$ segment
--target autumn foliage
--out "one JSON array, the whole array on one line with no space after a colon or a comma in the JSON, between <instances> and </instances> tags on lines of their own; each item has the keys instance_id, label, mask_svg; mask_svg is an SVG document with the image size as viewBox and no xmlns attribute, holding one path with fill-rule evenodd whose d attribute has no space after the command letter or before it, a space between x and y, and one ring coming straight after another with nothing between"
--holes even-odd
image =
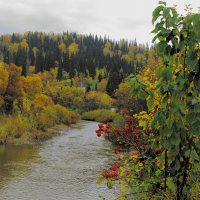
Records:
<instances>
[{"instance_id":1,"label":"autumn foliage","mask_svg":"<svg viewBox=\"0 0 200 200\"><path fill-rule=\"evenodd\" d=\"M51 127L61 123L65 124L69 124L74 123L79 119L79 115L65 107L55 103L51 97L47 95L49 93L44 94L45 89L47 92L48 82L57 82L52 72L41 74L36 74L25 77L21 75L21 68L13 64L9 65L4 63L0 63L0 108L2 113L6 113L1 116L0 123L0 142L6 142L8 136L9 137L19 138L28 133L33 133L36 131L41 130L43 131ZM10 113L10 116L6 115Z\"/></svg>"}]
</instances>

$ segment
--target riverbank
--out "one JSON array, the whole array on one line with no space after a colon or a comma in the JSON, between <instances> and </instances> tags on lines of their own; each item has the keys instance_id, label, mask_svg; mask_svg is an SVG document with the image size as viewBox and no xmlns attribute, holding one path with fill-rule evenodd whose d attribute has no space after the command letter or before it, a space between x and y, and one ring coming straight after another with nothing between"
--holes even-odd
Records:
<instances>
[{"instance_id":1,"label":"riverbank","mask_svg":"<svg viewBox=\"0 0 200 200\"><path fill-rule=\"evenodd\" d=\"M65 126L63 125L57 125L56 127L50 128L45 131L38 131L30 132L26 132L19 137L19 138L11 136L8 135L8 136L1 138L0 139L0 145L13 144L23 144L32 143L37 141L41 141L52 138L52 136L57 134L59 129L60 129Z\"/></svg>"},{"instance_id":2,"label":"riverbank","mask_svg":"<svg viewBox=\"0 0 200 200\"><path fill-rule=\"evenodd\" d=\"M60 132L60 130L65 129L65 130L68 128L75 127L79 126L77 122L76 124L72 124L68 125L64 124L60 124L53 127L49 128L48 129L44 131L39 131L41 130L30 132L26 132L23 134L18 138L11 136L7 136L3 138L1 136L0 141L0 145L4 145L9 144L15 145L32 144L36 142L39 142L44 141L50 139L54 136L58 135Z\"/></svg>"},{"instance_id":3,"label":"riverbank","mask_svg":"<svg viewBox=\"0 0 200 200\"><path fill-rule=\"evenodd\" d=\"M60 130L64 127L73 127L77 125L80 119L88 121L100 122L105 123L112 121L119 116L119 114L110 110L104 109L98 109L92 111L83 113L81 117L76 113L72 111L68 111L69 115L63 115L56 118L60 120L56 122L55 117L47 117L52 114L48 112L45 115L45 120L42 121L40 120L35 121L36 117L30 118L22 116L14 116L10 115L10 116L5 115L0 117L0 145L11 144L26 144L43 141L49 139L58 134ZM38 129L38 123L41 126Z\"/></svg>"}]
</instances>

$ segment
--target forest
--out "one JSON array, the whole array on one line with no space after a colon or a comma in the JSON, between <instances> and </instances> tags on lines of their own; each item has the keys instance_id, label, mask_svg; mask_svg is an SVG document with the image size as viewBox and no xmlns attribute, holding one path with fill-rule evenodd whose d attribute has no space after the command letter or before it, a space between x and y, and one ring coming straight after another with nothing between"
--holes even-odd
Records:
<instances>
[{"instance_id":1,"label":"forest","mask_svg":"<svg viewBox=\"0 0 200 200\"><path fill-rule=\"evenodd\" d=\"M137 44L137 41L129 41L123 40L117 41L113 41L106 37L103 38L92 35L79 35L75 33L68 33L58 34L50 33L48 34L40 32L26 32L25 34L21 35L13 33L12 35L1 35L0 42L0 57L3 62L8 63L13 63L23 68L21 74L24 76L28 75L29 66L34 66L34 72L36 73L45 71L49 71L53 68L58 68L57 79L60 80L65 79L63 72L67 72L71 80L76 75L90 76L94 78L96 74L96 69L104 69L106 72L106 77L110 73L114 72L119 73L118 77L120 81L128 75L132 73L134 74L139 72L147 64L148 52L150 48L146 45Z\"/></svg>"},{"instance_id":2,"label":"forest","mask_svg":"<svg viewBox=\"0 0 200 200\"><path fill-rule=\"evenodd\" d=\"M38 139L38 134L42 136L45 134L37 133L37 130L42 131L57 124L63 123L68 124L75 122L79 119L81 114L84 119L100 121L105 122L113 119L116 114L108 110L113 107L121 109L131 101L132 97L128 94L127 99L121 98L122 92L128 91L129 85L126 80L128 76L134 75L139 73L145 68L161 59L155 52L153 47L150 48L146 45L137 44L136 39L133 43L124 40L118 41L113 41L109 39L90 35L78 35L75 33L65 33L61 34L34 32L28 32L22 35L16 34L0 36L0 57L2 61L0 66L1 74L1 102L0 107L3 114L1 118L1 142L6 143L9 138L26 138L27 133L34 132L29 137Z\"/></svg>"},{"instance_id":3,"label":"forest","mask_svg":"<svg viewBox=\"0 0 200 200\"><path fill-rule=\"evenodd\" d=\"M36 143L51 137L55 134L55 128L60 129L64 126L81 123L80 120L99 122L96 131L97 141L101 137L109 143L111 157L96 181L97 185L105 185L112 193L117 200L142 199L196 200L200 199L200 139L199 135L200 129L200 98L199 94L200 78L200 13L192 13L189 5L184 16L178 13L176 7L169 7L166 2L160 1L152 14L152 21L154 28L152 32L154 45L139 44L136 39L132 41L124 40L113 40L106 36L88 35L66 32L60 34L56 33L32 32L5 34L0 35L0 145Z\"/></svg>"}]
</instances>

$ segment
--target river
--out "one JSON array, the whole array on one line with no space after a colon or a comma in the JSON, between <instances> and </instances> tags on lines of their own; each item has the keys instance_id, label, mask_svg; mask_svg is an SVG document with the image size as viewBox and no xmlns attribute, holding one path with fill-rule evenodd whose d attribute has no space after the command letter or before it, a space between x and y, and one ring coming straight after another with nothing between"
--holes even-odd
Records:
<instances>
[{"instance_id":1,"label":"river","mask_svg":"<svg viewBox=\"0 0 200 200\"><path fill-rule=\"evenodd\" d=\"M108 190L105 185L97 185L96 181L102 170L108 165L113 153L108 153L110 149L110 143L96 137L95 130L97 127L97 123L93 122L81 121L77 127L71 128L64 128L60 130L58 135L40 144L28 145L12 145L0 146L0 199L3 200L92 200L101 199L100 195L104 196L108 199L113 199L112 190Z\"/></svg>"}]
</instances>

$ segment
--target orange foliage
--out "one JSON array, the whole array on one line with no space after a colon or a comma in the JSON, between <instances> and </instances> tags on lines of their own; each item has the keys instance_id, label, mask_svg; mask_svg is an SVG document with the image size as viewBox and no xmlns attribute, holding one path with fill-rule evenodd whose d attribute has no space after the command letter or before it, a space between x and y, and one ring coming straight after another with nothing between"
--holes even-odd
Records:
<instances>
[{"instance_id":1,"label":"orange foliage","mask_svg":"<svg viewBox=\"0 0 200 200\"><path fill-rule=\"evenodd\" d=\"M34 108L42 108L49 105L53 105L54 104L52 100L49 96L42 94L37 94L35 97L34 101L33 99Z\"/></svg>"},{"instance_id":2,"label":"orange foliage","mask_svg":"<svg viewBox=\"0 0 200 200\"><path fill-rule=\"evenodd\" d=\"M102 80L101 81L98 85L98 91L101 92L105 92L106 90L107 82L108 81L104 79Z\"/></svg>"},{"instance_id":3,"label":"orange foliage","mask_svg":"<svg viewBox=\"0 0 200 200\"><path fill-rule=\"evenodd\" d=\"M1 63L0 66L0 95L3 95L6 91L8 85L9 73L7 68Z\"/></svg>"},{"instance_id":4,"label":"orange foliage","mask_svg":"<svg viewBox=\"0 0 200 200\"><path fill-rule=\"evenodd\" d=\"M7 65L9 64L1 63L0 66L0 106L1 108L4 104L6 110L12 110L14 100L19 98L21 95L20 79L21 73L21 68L20 68L13 64Z\"/></svg>"}]
</instances>

